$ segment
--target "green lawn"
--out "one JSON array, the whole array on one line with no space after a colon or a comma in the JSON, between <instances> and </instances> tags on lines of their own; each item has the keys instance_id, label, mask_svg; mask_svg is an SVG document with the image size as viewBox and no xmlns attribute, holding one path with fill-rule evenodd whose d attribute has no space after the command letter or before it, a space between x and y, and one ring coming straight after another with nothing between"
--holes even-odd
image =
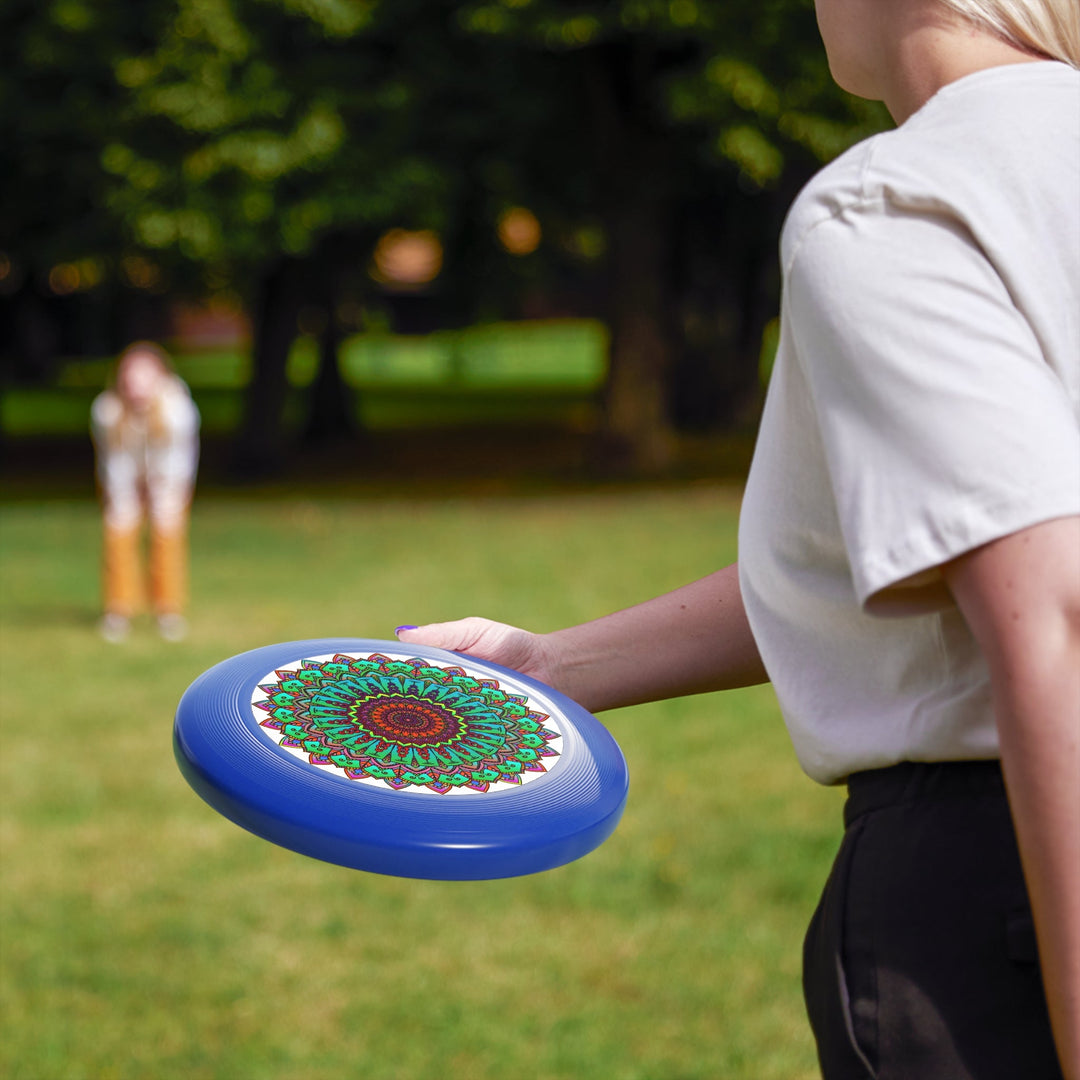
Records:
<instances>
[{"instance_id":1,"label":"green lawn","mask_svg":"<svg viewBox=\"0 0 1080 1080\"><path fill-rule=\"evenodd\" d=\"M356 418L368 430L503 423L540 422L575 427L595 421L597 395L607 371L608 332L602 324L585 318L482 325L420 336L356 334L343 341L337 353L342 378L353 393ZM0 432L10 436L72 435L87 431L91 401L108 383L112 359L76 359L63 364L51 386L8 386L0 396ZM251 356L247 350L230 349L176 354L175 367L189 385L202 414L203 432L233 432L242 418L244 390L251 378ZM286 405L287 423L298 425L307 412L307 392L318 367L317 343L308 336L296 339L286 365L290 389Z\"/></svg>"},{"instance_id":2,"label":"green lawn","mask_svg":"<svg viewBox=\"0 0 1080 1080\"><path fill-rule=\"evenodd\" d=\"M171 756L171 722L178 696L200 671L233 653L275 641L331 635L389 637L395 625L477 612L543 629L590 617L704 573L733 558L737 491L708 487L674 492L433 501L204 498L194 510L192 635L183 645L163 645L142 625L125 646L108 646L95 636L98 523L91 503L24 503L2 507L3 696L0 735L1 944L0 1074L11 1080L344 1080L547 1078L611 1080L805 1080L817 1074L799 991L799 944L839 835L839 796L801 776L768 688L659 704L604 716L630 761L631 794L621 827L601 849L573 865L528 878L488 883L437 883L390 879L324 865L256 839L213 813L184 785Z\"/></svg>"}]
</instances>

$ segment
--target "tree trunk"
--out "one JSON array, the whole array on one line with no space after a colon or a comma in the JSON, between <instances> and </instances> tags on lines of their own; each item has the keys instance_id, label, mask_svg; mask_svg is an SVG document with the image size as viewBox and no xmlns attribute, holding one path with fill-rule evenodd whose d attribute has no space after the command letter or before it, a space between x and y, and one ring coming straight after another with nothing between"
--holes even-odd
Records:
<instances>
[{"instance_id":1,"label":"tree trunk","mask_svg":"<svg viewBox=\"0 0 1080 1080\"><path fill-rule=\"evenodd\" d=\"M356 433L354 393L343 380L338 359L338 351L342 338L340 327L336 314L335 295L330 295L327 307L325 324L319 338L319 365L310 393L308 414L303 437L304 444L312 446L330 446L348 441Z\"/></svg>"},{"instance_id":2,"label":"tree trunk","mask_svg":"<svg viewBox=\"0 0 1080 1080\"><path fill-rule=\"evenodd\" d=\"M667 331L666 262L665 251L667 239L663 210L647 192L635 192L640 196L614 208L609 220L612 256L610 315L612 336L609 377L605 391L605 434L614 450L625 454L627 463L637 472L652 473L663 471L671 462L674 450L673 432L669 416L667 382L673 348Z\"/></svg>"},{"instance_id":3,"label":"tree trunk","mask_svg":"<svg viewBox=\"0 0 1080 1080\"><path fill-rule=\"evenodd\" d=\"M253 350L253 373L245 397L245 414L235 446L233 464L236 478L249 481L279 473L287 458L287 435L285 427L285 406L288 394L286 363L292 345L297 335L297 323L302 297L301 285L302 275L301 265L298 260L284 259L276 263L262 279L256 304Z\"/></svg>"},{"instance_id":4,"label":"tree trunk","mask_svg":"<svg viewBox=\"0 0 1080 1080\"><path fill-rule=\"evenodd\" d=\"M669 327L670 183L662 140L650 121L649 104L644 95L653 59L647 44L633 39L588 51L590 100L601 187L599 198L608 239L609 288L608 315L612 335L609 376L604 396L603 441L609 464L643 473L662 472L673 460L674 438L667 402L667 374L673 350Z\"/></svg>"},{"instance_id":5,"label":"tree trunk","mask_svg":"<svg viewBox=\"0 0 1080 1080\"><path fill-rule=\"evenodd\" d=\"M2 321L10 323L10 347L4 350L4 381L21 381L41 386L47 383L55 376L61 345L59 327L47 302L35 286L33 278L29 273L19 290L3 303L11 314Z\"/></svg>"},{"instance_id":6,"label":"tree trunk","mask_svg":"<svg viewBox=\"0 0 1080 1080\"><path fill-rule=\"evenodd\" d=\"M670 386L674 420L682 431L713 432L735 421L758 396L758 360L764 327L777 311L776 235L772 226L772 193L746 194L729 189L684 203L676 231L679 244L675 280L685 341L678 363L673 367Z\"/></svg>"}]
</instances>

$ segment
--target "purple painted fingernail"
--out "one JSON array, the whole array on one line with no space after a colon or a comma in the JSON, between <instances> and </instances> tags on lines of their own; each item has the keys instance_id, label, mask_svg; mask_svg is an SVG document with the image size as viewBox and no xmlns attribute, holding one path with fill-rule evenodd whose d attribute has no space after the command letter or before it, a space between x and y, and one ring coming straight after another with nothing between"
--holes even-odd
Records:
<instances>
[{"instance_id":1,"label":"purple painted fingernail","mask_svg":"<svg viewBox=\"0 0 1080 1080\"><path fill-rule=\"evenodd\" d=\"M395 628L395 634L397 634L404 630L408 630L417 629L418 627L414 625L410 625L406 624Z\"/></svg>"}]
</instances>

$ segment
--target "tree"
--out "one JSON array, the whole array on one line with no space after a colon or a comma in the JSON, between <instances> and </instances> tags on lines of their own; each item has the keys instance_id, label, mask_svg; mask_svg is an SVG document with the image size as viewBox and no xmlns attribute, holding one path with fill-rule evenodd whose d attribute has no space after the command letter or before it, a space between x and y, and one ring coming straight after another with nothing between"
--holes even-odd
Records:
<instances>
[{"instance_id":1,"label":"tree","mask_svg":"<svg viewBox=\"0 0 1080 1080\"><path fill-rule=\"evenodd\" d=\"M9 0L0 16L0 138L5 163L0 172L0 247L4 271L0 285L4 320L10 343L4 354L20 378L45 379L63 342L54 309L61 303L57 296L91 286L105 286L129 244L122 221L103 210L110 179L101 166L102 151L122 132L126 93L113 77L113 63L151 41L154 5L151 1L136 11L72 0L43 6L26 0Z\"/></svg>"},{"instance_id":2,"label":"tree","mask_svg":"<svg viewBox=\"0 0 1080 1080\"><path fill-rule=\"evenodd\" d=\"M560 83L570 94L559 107L564 130L577 128L575 140L546 140L542 152L558 160L560 173L579 174L583 143L591 148L587 203L607 234L609 280L607 314L614 335L605 413L609 444L639 470L663 469L671 449L670 385L673 373L686 368L683 347L688 323L715 328L705 339L726 338L727 353L736 352L743 373L755 371L757 348L776 287L775 232L795 179L805 178L813 161L822 162L883 124L882 113L837 91L829 78L809 3L798 0L743 0L720 5L688 0L620 0L584 4L571 0L484 0L463 7L459 18L472 33L526 44L535 50L576 60L576 76ZM719 219L730 249L727 259L707 259L720 287L711 299L680 283L689 245L702 262L700 239L702 215ZM748 205L753 192L766 192L756 213Z\"/></svg>"},{"instance_id":3,"label":"tree","mask_svg":"<svg viewBox=\"0 0 1080 1080\"><path fill-rule=\"evenodd\" d=\"M469 42L453 21L456 4L426 0L360 4L339 0L180 0L148 49L116 64L116 76L129 92L127 136L106 148L102 161L115 179L107 203L142 248L202 265L209 275L238 289L255 312L254 373L239 447L244 467L271 467L281 453L285 366L299 311L307 305L321 309L327 350L339 335L337 316L343 278L364 281L363 269L379 233L392 226L427 227L452 236L469 198L470 167L483 146L498 138L508 94L492 95L493 84L514 85L508 68L493 79L487 68L507 65L496 49ZM332 355L327 353L313 398L316 406L340 402Z\"/></svg>"},{"instance_id":4,"label":"tree","mask_svg":"<svg viewBox=\"0 0 1080 1080\"><path fill-rule=\"evenodd\" d=\"M670 452L673 419L700 423L752 382L762 327L775 308L775 239L781 213L811 167L881 124L881 114L837 92L828 79L808 0L595 0L147 0L134 16L70 0L44 7L14 0L3 92L34 91L25 122L9 131L22 163L4 177L4 249L37 266L89 252L109 263L142 258L187 287L235 291L255 314L254 372L241 442L243 460L270 466L281 452L286 359L302 310L316 311L325 359L313 395L312 435L344 422L340 379L333 358L343 300L358 308L373 301L367 263L378 235L391 226L434 229L444 238L446 269L439 282L442 319L452 324L508 312L516 290L569 278L584 286L578 309L604 316L612 330L611 370L604 403L604 443L613 459L640 470L662 469ZM512 204L536 211L549 239L517 277L494 241L493 220Z\"/></svg>"}]
</instances>

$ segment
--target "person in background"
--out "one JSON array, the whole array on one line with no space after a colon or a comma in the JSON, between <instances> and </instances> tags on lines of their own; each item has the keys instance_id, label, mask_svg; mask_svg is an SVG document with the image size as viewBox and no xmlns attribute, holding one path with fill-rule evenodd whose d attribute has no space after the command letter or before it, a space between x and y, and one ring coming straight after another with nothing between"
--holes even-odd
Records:
<instances>
[{"instance_id":1,"label":"person in background","mask_svg":"<svg viewBox=\"0 0 1080 1080\"><path fill-rule=\"evenodd\" d=\"M141 550L144 521L149 520L149 599L160 635L171 642L184 638L187 628L185 616L188 552L188 519L198 460L199 413L183 380L176 375L165 351L149 341L131 344L119 357L113 385L93 400L91 422L104 522L103 576L104 613L98 627L106 641L121 642L128 634L132 617L143 608L146 596Z\"/></svg>"},{"instance_id":2,"label":"person in background","mask_svg":"<svg viewBox=\"0 0 1080 1080\"><path fill-rule=\"evenodd\" d=\"M804 992L825 1080L1080 1080L1080 70L1080 7L1075 0L816 0L818 21L835 81L854 94L885 102L899 127L857 145L824 169L799 195L784 225L781 339L741 513L738 563L666 595L586 624L541 635L479 618L398 629L399 639L472 654L536 676L595 711L664 697L772 681L802 766L818 782L848 785L844 840L804 943Z\"/></svg>"}]
</instances>

